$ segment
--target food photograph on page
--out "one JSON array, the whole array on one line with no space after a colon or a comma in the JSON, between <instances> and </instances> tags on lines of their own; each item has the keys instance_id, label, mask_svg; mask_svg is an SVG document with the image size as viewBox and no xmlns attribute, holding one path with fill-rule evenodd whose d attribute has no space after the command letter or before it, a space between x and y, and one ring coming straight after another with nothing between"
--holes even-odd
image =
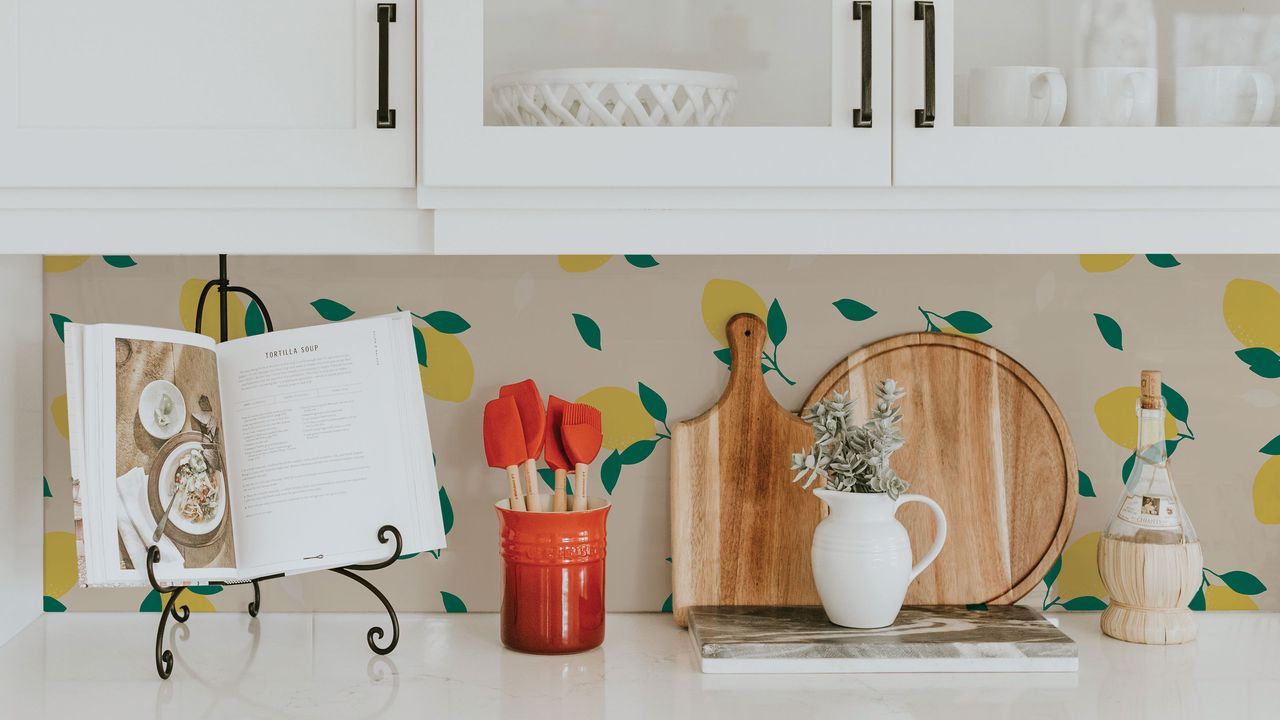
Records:
<instances>
[{"instance_id":1,"label":"food photograph on page","mask_svg":"<svg viewBox=\"0 0 1280 720\"><path fill-rule=\"evenodd\" d=\"M235 555L229 497L224 470L221 399L219 395L216 354L205 348L159 341L121 338L115 339L116 410L116 492L120 569L145 569L147 549L154 544L160 549L159 563L189 568L235 568Z\"/></svg>"}]
</instances>

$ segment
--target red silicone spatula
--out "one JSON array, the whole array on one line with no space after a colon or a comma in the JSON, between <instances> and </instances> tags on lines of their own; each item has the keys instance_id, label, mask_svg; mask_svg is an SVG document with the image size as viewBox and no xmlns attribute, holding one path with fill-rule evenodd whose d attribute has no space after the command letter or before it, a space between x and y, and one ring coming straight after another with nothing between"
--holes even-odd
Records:
<instances>
[{"instance_id":1,"label":"red silicone spatula","mask_svg":"<svg viewBox=\"0 0 1280 720\"><path fill-rule=\"evenodd\" d=\"M518 411L526 450L524 461L526 485L526 504L528 509L535 511L542 509L540 502L540 480L537 473L537 460L542 454L545 437L546 412L539 390L531 378L518 383L502 386L500 390L500 397L508 397L514 400Z\"/></svg>"},{"instance_id":2,"label":"red silicone spatula","mask_svg":"<svg viewBox=\"0 0 1280 720\"><path fill-rule=\"evenodd\" d=\"M561 431L561 435L568 457L575 463L575 480L574 511L587 510L587 477L589 469L589 463L593 462L599 452L602 441L602 422L599 410L586 404L574 403L565 406Z\"/></svg>"},{"instance_id":3,"label":"red silicone spatula","mask_svg":"<svg viewBox=\"0 0 1280 720\"><path fill-rule=\"evenodd\" d=\"M525 459L527 454L516 401L509 397L502 397L486 403L483 419L483 434L486 457L489 465L494 468L505 469L509 484L509 508L514 511L522 511L527 509L520 489L518 467Z\"/></svg>"},{"instance_id":4,"label":"red silicone spatula","mask_svg":"<svg viewBox=\"0 0 1280 720\"><path fill-rule=\"evenodd\" d=\"M567 480L566 476L571 464L565 451L561 435L564 408L568 405L565 401L553 395L548 397L544 450L546 464L555 472L552 512L565 512L567 508Z\"/></svg>"}]
</instances>

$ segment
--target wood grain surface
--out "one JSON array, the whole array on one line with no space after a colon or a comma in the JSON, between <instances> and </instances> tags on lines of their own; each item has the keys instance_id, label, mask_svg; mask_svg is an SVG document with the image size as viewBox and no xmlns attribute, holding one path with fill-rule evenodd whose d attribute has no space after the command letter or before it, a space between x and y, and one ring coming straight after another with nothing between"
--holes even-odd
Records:
<instances>
[{"instance_id":1,"label":"wood grain surface","mask_svg":"<svg viewBox=\"0 0 1280 720\"><path fill-rule=\"evenodd\" d=\"M862 422L874 406L874 383L891 376L908 390L902 404L906 445L892 457L893 468L912 485L907 492L929 496L943 507L948 521L949 535L940 556L909 587L906 604L1010 604L1034 589L1062 551L1073 522L1077 504L1077 461L1065 419L1047 391L1026 368L995 348L973 339L940 333L916 333L890 338L860 349L832 369L807 397L806 408L832 392L854 392ZM907 527L916 561L928 549L934 536L934 520L926 507L903 506L897 517Z\"/></svg>"},{"instance_id":2,"label":"wood grain surface","mask_svg":"<svg viewBox=\"0 0 1280 720\"><path fill-rule=\"evenodd\" d=\"M760 371L760 359L767 333L764 322L752 314L739 314L730 320L725 331L734 357L729 382L720 400L703 415L677 424L673 430L671 477L673 611L676 622L685 626L688 607L696 605L802 605L819 603L812 575L810 553L813 532L823 513L823 502L791 481L791 455L814 442L810 427L774 400Z\"/></svg>"}]
</instances>

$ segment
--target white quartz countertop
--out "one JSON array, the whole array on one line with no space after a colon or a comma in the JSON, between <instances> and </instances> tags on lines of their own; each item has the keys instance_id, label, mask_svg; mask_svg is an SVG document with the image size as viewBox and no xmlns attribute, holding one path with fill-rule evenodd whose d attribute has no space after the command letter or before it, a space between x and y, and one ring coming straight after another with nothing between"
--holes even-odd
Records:
<instances>
[{"instance_id":1,"label":"white quartz countertop","mask_svg":"<svg viewBox=\"0 0 1280 720\"><path fill-rule=\"evenodd\" d=\"M1062 629L1079 644L1079 673L854 675L704 675L697 670L689 637L666 615L609 615L605 646L589 653L565 657L538 657L506 651L498 642L497 615L403 615L400 645L390 657L373 656L365 644L365 632L386 617L372 614L265 614L254 621L244 614L194 614L186 626L169 625L176 661L172 679L159 681L152 665L157 614L49 613L0 649L0 717L102 720L160 718L500 718L580 720L591 718L727 718L731 719L888 718L1116 718L1131 720L1280 718L1280 613L1200 613L1200 640L1182 647L1133 646L1100 636L1097 614L1060 615Z\"/></svg>"}]
</instances>

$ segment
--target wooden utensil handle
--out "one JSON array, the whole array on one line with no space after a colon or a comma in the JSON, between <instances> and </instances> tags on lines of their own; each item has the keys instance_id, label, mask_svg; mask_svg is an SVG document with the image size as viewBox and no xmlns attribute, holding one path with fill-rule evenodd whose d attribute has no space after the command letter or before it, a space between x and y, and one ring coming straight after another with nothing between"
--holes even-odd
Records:
<instances>
[{"instance_id":1,"label":"wooden utensil handle","mask_svg":"<svg viewBox=\"0 0 1280 720\"><path fill-rule=\"evenodd\" d=\"M525 503L528 510L533 511L541 511L540 494L540 490L541 480L538 474L536 465L537 461L531 458L525 461L524 466L525 471L526 489Z\"/></svg>"},{"instance_id":2,"label":"wooden utensil handle","mask_svg":"<svg viewBox=\"0 0 1280 720\"><path fill-rule=\"evenodd\" d=\"M577 463L575 467L575 490L573 511L584 511L588 509L586 489L588 479L589 465L582 463Z\"/></svg>"},{"instance_id":3,"label":"wooden utensil handle","mask_svg":"<svg viewBox=\"0 0 1280 720\"><path fill-rule=\"evenodd\" d=\"M555 472L553 503L553 512L565 512L567 509L567 470L558 468Z\"/></svg>"},{"instance_id":4,"label":"wooden utensil handle","mask_svg":"<svg viewBox=\"0 0 1280 720\"><path fill-rule=\"evenodd\" d=\"M506 467L506 471L509 485L509 508L514 511L523 511L527 509L521 491L517 464Z\"/></svg>"}]
</instances>

